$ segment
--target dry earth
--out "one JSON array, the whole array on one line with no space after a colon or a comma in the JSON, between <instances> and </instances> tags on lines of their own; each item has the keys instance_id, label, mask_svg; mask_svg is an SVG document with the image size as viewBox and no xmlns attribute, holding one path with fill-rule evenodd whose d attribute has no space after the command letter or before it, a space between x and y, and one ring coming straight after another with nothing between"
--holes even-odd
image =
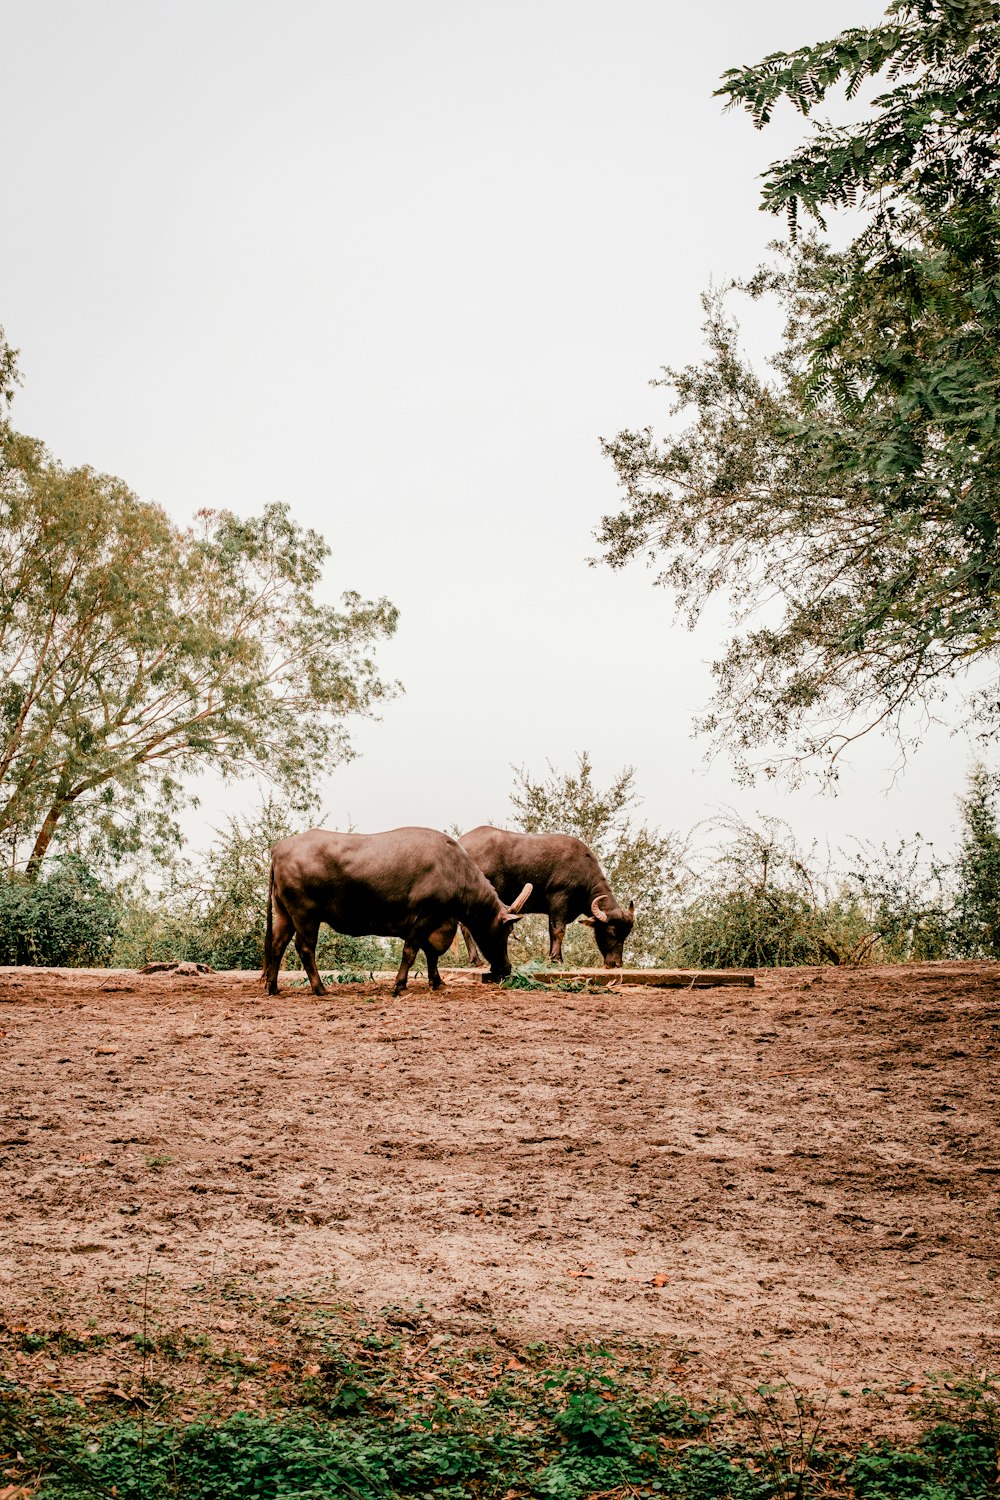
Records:
<instances>
[{"instance_id":1,"label":"dry earth","mask_svg":"<svg viewBox=\"0 0 1000 1500\"><path fill-rule=\"evenodd\" d=\"M388 984L344 985L317 1002L287 974L278 998L264 998L254 975L144 976L119 972L0 970L0 1323L8 1330L69 1321L103 1323L135 1313L137 1278L154 1279L159 1317L238 1333L224 1302L227 1285L405 1315L463 1339L492 1335L513 1348L533 1340L638 1340L701 1374L703 1386L779 1373L806 1386L877 1390L883 1403L922 1384L927 1372L998 1369L999 1163L997 1148L1000 964L946 963L894 968L765 971L753 990L630 990L610 996L497 991L454 978L436 995L418 977L406 998L391 999Z\"/></svg>"}]
</instances>

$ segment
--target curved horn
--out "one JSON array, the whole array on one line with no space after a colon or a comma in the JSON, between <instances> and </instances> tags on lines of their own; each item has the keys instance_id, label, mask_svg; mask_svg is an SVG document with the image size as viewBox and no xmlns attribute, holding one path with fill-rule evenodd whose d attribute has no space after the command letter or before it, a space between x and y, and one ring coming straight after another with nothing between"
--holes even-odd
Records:
<instances>
[{"instance_id":1,"label":"curved horn","mask_svg":"<svg viewBox=\"0 0 1000 1500\"><path fill-rule=\"evenodd\" d=\"M603 897L599 896L592 899L591 910L592 914L595 919L602 922L607 923L609 919L608 915L602 911L599 904Z\"/></svg>"},{"instance_id":2,"label":"curved horn","mask_svg":"<svg viewBox=\"0 0 1000 1500\"><path fill-rule=\"evenodd\" d=\"M530 882L525 884L522 890L513 903L511 903L507 909L509 914L515 914L519 912L530 896L534 887Z\"/></svg>"}]
</instances>

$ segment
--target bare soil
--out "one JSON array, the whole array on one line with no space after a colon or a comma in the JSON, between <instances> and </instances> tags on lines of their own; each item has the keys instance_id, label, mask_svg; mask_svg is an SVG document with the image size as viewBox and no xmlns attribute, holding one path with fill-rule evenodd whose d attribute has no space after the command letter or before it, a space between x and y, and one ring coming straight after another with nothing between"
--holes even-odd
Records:
<instances>
[{"instance_id":1,"label":"bare soil","mask_svg":"<svg viewBox=\"0 0 1000 1500\"><path fill-rule=\"evenodd\" d=\"M535 1341L638 1343L711 1386L785 1377L807 1388L876 1392L883 1427L931 1372L995 1371L1000 1363L1000 1158L997 1151L1000 964L942 963L903 967L762 971L755 989L629 990L605 996L496 990L454 975L436 995L417 976L406 997L391 999L388 983L340 986L318 1002L287 973L279 997L265 997L255 976L0 970L0 1323L6 1333L41 1326L134 1326L138 1284L155 1287L157 1317L187 1328L252 1334L232 1317L232 1286L264 1298L299 1297L467 1340L491 1338L514 1350Z\"/></svg>"}]
</instances>

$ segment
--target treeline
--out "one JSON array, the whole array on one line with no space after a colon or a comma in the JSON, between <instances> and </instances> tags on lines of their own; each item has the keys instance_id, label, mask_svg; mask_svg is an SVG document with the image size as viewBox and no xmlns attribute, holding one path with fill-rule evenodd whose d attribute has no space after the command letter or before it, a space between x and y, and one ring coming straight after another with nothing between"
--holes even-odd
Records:
<instances>
[{"instance_id":1,"label":"treeline","mask_svg":"<svg viewBox=\"0 0 1000 1500\"><path fill-rule=\"evenodd\" d=\"M536 778L518 769L505 824L530 832L563 831L582 837L596 850L620 900L636 899L637 925L625 951L627 963L705 968L903 962L945 958L1000 958L1000 830L997 811L998 777L976 766L959 806L958 847L946 860L917 834L891 847L852 840L837 850L800 846L788 825L774 817L747 821L728 811L700 824L683 838L636 821L635 772L627 766L603 789L595 784L590 758L584 753L574 771ZM254 816L232 818L205 855L193 861L173 860L151 890L148 870L116 883L93 872L79 853L55 857L40 877L14 876L0 886L0 963L136 967L154 960L194 960L221 969L258 969L262 962L270 845L303 824L273 797ZM347 937L324 929L317 957L324 971L356 973L394 965L399 947L388 939ZM522 923L510 954L515 964L544 959L548 948L545 919L531 918ZM577 925L568 931L564 956L569 964L599 963L589 930ZM465 963L461 938L444 962Z\"/></svg>"}]
</instances>

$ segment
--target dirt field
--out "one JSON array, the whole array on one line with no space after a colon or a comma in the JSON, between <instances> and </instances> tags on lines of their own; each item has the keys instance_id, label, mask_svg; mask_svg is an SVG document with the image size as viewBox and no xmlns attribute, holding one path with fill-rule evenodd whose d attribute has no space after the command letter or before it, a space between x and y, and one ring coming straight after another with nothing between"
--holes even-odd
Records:
<instances>
[{"instance_id":1,"label":"dirt field","mask_svg":"<svg viewBox=\"0 0 1000 1500\"><path fill-rule=\"evenodd\" d=\"M205 1290L235 1278L276 1296L298 1292L377 1312L391 1306L462 1338L493 1332L512 1347L534 1339L635 1338L670 1351L709 1383L781 1374L803 1383L905 1393L929 1372L998 1368L999 1158L997 1151L1000 965L944 963L899 969L766 971L754 990L631 990L611 996L502 992L455 980L434 996L419 976L404 999L391 999L388 985L343 986L319 1002L283 974L281 996L265 999L253 975L194 977L0 970L0 1318L7 1329L67 1318L112 1318L121 1290L150 1273L180 1322L226 1326Z\"/></svg>"}]
</instances>

